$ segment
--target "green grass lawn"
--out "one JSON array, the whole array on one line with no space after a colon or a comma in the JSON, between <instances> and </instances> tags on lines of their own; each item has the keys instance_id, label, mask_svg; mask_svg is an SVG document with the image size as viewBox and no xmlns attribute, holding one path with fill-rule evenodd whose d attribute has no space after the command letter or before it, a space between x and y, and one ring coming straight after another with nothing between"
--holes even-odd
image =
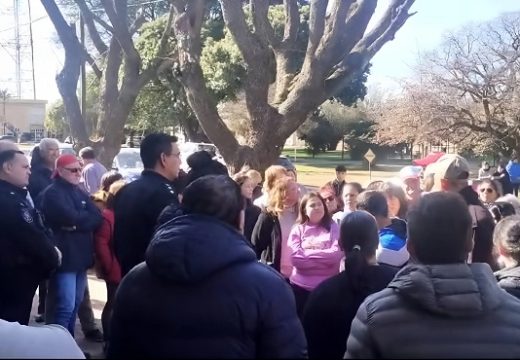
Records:
<instances>
[{"instance_id":1,"label":"green grass lawn","mask_svg":"<svg viewBox=\"0 0 520 360\"><path fill-rule=\"evenodd\" d=\"M404 166L410 164L409 160L387 160L373 168L371 180L368 169L368 165L366 161L359 161L351 160L347 152L343 161L341 158L341 151L332 151L318 154L314 158L303 149L296 149L296 159L294 149L284 149L282 154L288 157L296 166L298 173L298 181L305 185L313 187L320 187L335 177L335 167L340 164L347 166L347 181L353 181L358 182L365 186L372 180L383 180L397 176L399 170Z\"/></svg>"}]
</instances>

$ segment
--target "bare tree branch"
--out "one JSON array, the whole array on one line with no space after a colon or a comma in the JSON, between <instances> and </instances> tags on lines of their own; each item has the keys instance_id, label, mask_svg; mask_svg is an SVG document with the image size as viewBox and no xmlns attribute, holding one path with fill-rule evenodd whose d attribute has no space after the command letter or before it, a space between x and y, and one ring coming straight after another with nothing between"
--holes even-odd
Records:
<instances>
[{"instance_id":1,"label":"bare tree branch","mask_svg":"<svg viewBox=\"0 0 520 360\"><path fill-rule=\"evenodd\" d=\"M93 43L99 54L105 54L108 49L107 45L104 42L101 38L97 29L94 22L94 16L88 7L84 0L74 0L80 9L81 15L83 18L91 39Z\"/></svg>"},{"instance_id":2,"label":"bare tree branch","mask_svg":"<svg viewBox=\"0 0 520 360\"><path fill-rule=\"evenodd\" d=\"M274 48L279 46L280 42L275 36L274 31L268 19L269 0L250 0L250 6L253 20L253 24L255 29L255 33L260 41L265 45L270 45Z\"/></svg>"},{"instance_id":3,"label":"bare tree branch","mask_svg":"<svg viewBox=\"0 0 520 360\"><path fill-rule=\"evenodd\" d=\"M311 2L309 22L309 38L305 61L306 63L310 63L314 57L316 51L320 43L322 37L324 33L325 23L325 19L328 2L328 0L316 0Z\"/></svg>"},{"instance_id":4,"label":"bare tree branch","mask_svg":"<svg viewBox=\"0 0 520 360\"><path fill-rule=\"evenodd\" d=\"M284 5L285 21L284 32L283 43L292 42L296 41L298 33L298 29L300 24L300 18L298 5L297 0L284 0Z\"/></svg>"},{"instance_id":5,"label":"bare tree branch","mask_svg":"<svg viewBox=\"0 0 520 360\"><path fill-rule=\"evenodd\" d=\"M127 25L127 20L126 7L127 9L126 1L120 0L114 2L109 0L101 0L106 13L114 28L114 36L116 36L128 61L132 62L134 68L139 66L140 61L140 57L134 46L131 34Z\"/></svg>"}]
</instances>

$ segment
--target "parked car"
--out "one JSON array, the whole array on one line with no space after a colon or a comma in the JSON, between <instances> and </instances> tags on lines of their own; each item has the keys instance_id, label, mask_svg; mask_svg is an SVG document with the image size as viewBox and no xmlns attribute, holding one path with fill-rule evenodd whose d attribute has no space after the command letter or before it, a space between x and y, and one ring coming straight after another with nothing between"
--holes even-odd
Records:
<instances>
[{"instance_id":1,"label":"parked car","mask_svg":"<svg viewBox=\"0 0 520 360\"><path fill-rule=\"evenodd\" d=\"M141 174L144 168L140 155L140 150L135 148L121 148L120 152L116 156L113 162L112 169L117 171L122 174L124 179L128 182L136 180Z\"/></svg>"},{"instance_id":2,"label":"parked car","mask_svg":"<svg viewBox=\"0 0 520 360\"><path fill-rule=\"evenodd\" d=\"M288 170L292 171L296 171L296 169L293 163L286 156L280 155L276 163L276 165L280 165L284 167Z\"/></svg>"},{"instance_id":3,"label":"parked car","mask_svg":"<svg viewBox=\"0 0 520 360\"><path fill-rule=\"evenodd\" d=\"M0 140L8 140L14 142L18 141L17 140L16 136L14 135L2 135L1 137L0 135Z\"/></svg>"}]
</instances>

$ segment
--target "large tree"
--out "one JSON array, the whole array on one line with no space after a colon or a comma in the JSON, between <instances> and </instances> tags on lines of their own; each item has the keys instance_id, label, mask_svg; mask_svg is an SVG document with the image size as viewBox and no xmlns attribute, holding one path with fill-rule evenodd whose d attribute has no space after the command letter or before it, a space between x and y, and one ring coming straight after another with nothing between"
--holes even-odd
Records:
<instances>
[{"instance_id":1,"label":"large tree","mask_svg":"<svg viewBox=\"0 0 520 360\"><path fill-rule=\"evenodd\" d=\"M491 22L467 27L454 34L449 34L440 48L436 51L423 55L418 66L417 76L413 81L414 87L421 90L421 114L428 119L428 123L445 138L449 135L454 139L464 141L464 148L474 147L479 153L503 151L507 153L516 150L520 150L520 90L518 85L520 80L520 13L514 13L505 15Z\"/></svg>"},{"instance_id":2,"label":"large tree","mask_svg":"<svg viewBox=\"0 0 520 360\"><path fill-rule=\"evenodd\" d=\"M412 14L409 10L415 0L392 0L381 18L371 30L367 31L368 24L375 12L377 0L311 0L308 23L308 39L302 63L293 60L298 57L299 30L301 21L298 0L283 0L285 22L282 34L278 35L269 20L270 1L266 0L250 0L248 5L252 24L248 23L245 9L233 0L219 0L226 28L236 44L246 66L244 89L247 112L247 130L244 142L240 143L218 114L216 101L211 95L200 64L202 50L201 29L207 13L205 0L172 0L175 13L174 31L177 41L177 59L173 70L183 85L189 103L210 140L215 143L231 168L235 170L245 164L261 169L270 165L280 153L287 138L325 101L346 87L364 71L372 58L387 42L391 40ZM268 96L270 87L274 91L273 97ZM275 86L269 87L274 80ZM271 66L274 58L275 66Z\"/></svg>"},{"instance_id":3,"label":"large tree","mask_svg":"<svg viewBox=\"0 0 520 360\"><path fill-rule=\"evenodd\" d=\"M92 145L100 151L100 158L106 165L111 163L113 158L119 151L124 135L124 128L140 90L170 61L166 56L170 52L168 40L174 13L171 9L164 32L160 34L154 56L150 56L149 61L144 62L135 45L135 38L143 24L156 18L158 11L164 11L164 4L155 7L148 4L138 7L139 1L123 0L73 0L62 1L62 6L67 10L77 10L84 22L89 36L91 46L87 47L79 40L74 26L69 25L55 0L40 0L54 25L65 51L65 60L63 69L56 77L58 88L64 104L72 135L81 145ZM77 95L77 90L81 67L85 61L89 63L92 70L99 80L99 112L95 127L90 133L81 110L80 102Z\"/></svg>"}]
</instances>

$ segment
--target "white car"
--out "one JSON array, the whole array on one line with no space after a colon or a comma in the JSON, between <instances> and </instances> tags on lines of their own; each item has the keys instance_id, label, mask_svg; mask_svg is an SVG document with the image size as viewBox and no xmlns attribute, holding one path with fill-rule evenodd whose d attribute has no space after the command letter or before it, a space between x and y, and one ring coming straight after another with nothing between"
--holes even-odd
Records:
<instances>
[{"instance_id":1,"label":"white car","mask_svg":"<svg viewBox=\"0 0 520 360\"><path fill-rule=\"evenodd\" d=\"M112 169L118 171L123 177L126 181L130 182L139 178L144 168L140 155L140 151L139 148L121 148L120 152L116 156L113 161Z\"/></svg>"}]
</instances>

